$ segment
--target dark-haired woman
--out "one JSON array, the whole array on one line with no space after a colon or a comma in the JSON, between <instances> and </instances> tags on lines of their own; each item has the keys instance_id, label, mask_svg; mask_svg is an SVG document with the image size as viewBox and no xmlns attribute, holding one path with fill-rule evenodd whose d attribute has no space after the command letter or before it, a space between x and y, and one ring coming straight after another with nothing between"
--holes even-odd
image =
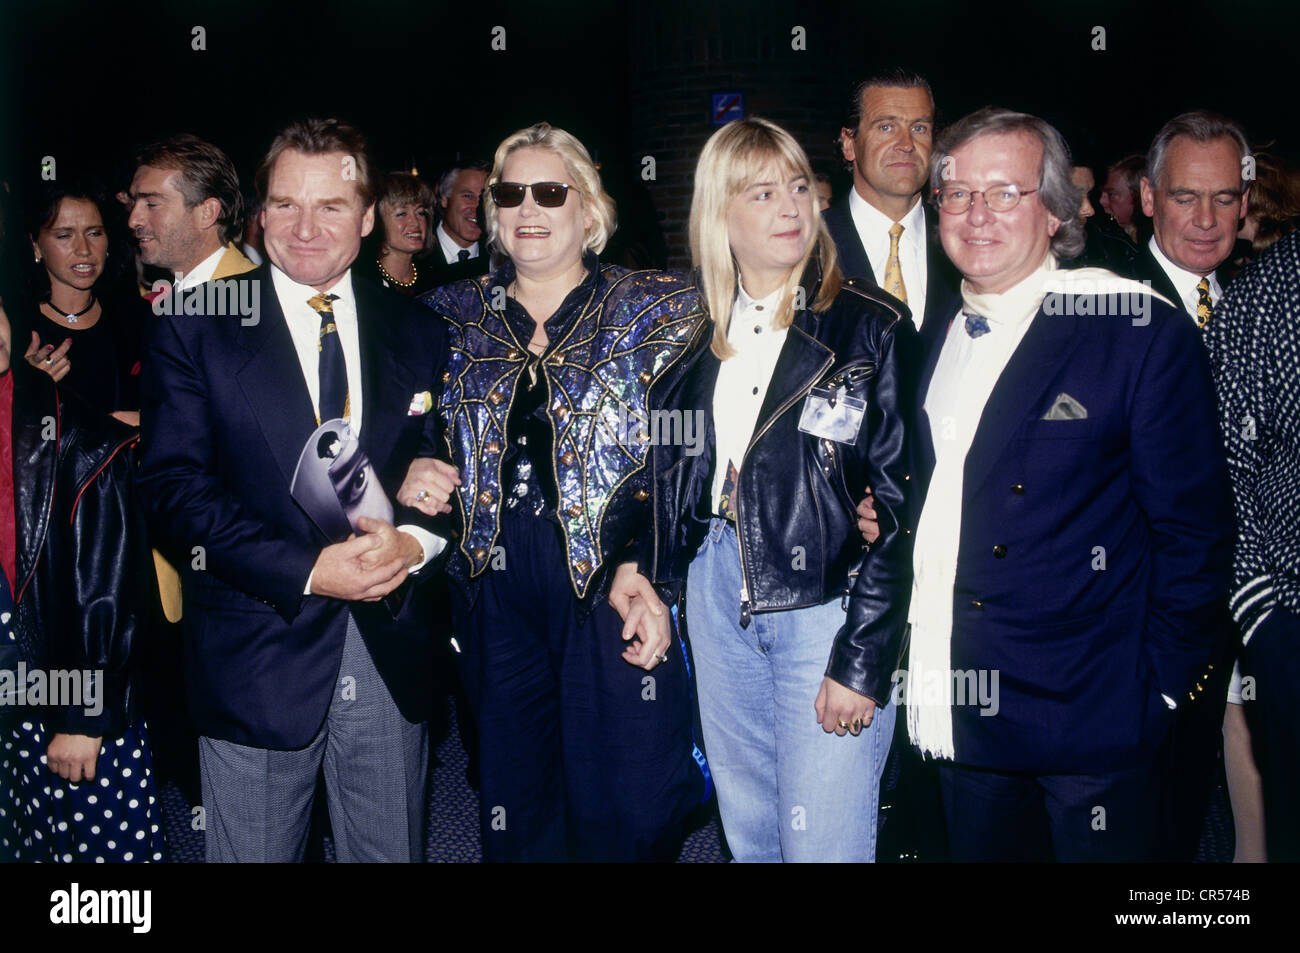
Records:
<instances>
[{"instance_id":1,"label":"dark-haired woman","mask_svg":"<svg viewBox=\"0 0 1300 953\"><path fill-rule=\"evenodd\" d=\"M27 225L32 255L28 303L11 302L15 347L33 367L42 370L97 411L115 415L132 426L138 426L141 341L149 306L128 288L119 287L110 273L110 239L106 221L106 203L92 187L64 186L49 183L30 202Z\"/></svg>"}]
</instances>

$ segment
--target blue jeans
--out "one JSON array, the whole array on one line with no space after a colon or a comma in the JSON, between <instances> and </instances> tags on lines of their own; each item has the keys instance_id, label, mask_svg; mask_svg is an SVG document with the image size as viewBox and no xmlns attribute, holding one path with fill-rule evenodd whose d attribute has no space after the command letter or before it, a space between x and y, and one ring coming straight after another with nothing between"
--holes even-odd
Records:
<instances>
[{"instance_id":1,"label":"blue jeans","mask_svg":"<svg viewBox=\"0 0 1300 953\"><path fill-rule=\"evenodd\" d=\"M815 607L755 614L747 630L739 626L741 580L738 541L733 525L715 518L707 538L691 564L688 577L687 626L698 681L699 703L706 754L716 784L723 827L737 862L869 862L875 859L879 788L894 729L895 707L887 702L857 737L825 732L816 719L815 704L835 637L846 619L838 599Z\"/></svg>"}]
</instances>

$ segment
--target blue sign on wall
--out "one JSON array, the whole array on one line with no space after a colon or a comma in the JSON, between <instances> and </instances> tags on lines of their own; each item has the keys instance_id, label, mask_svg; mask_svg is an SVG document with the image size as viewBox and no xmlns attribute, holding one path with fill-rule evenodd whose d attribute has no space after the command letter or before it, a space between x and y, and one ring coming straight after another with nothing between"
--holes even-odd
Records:
<instances>
[{"instance_id":1,"label":"blue sign on wall","mask_svg":"<svg viewBox=\"0 0 1300 953\"><path fill-rule=\"evenodd\" d=\"M745 114L743 92L723 92L711 94L710 122L714 126L721 126L734 120L743 118Z\"/></svg>"}]
</instances>

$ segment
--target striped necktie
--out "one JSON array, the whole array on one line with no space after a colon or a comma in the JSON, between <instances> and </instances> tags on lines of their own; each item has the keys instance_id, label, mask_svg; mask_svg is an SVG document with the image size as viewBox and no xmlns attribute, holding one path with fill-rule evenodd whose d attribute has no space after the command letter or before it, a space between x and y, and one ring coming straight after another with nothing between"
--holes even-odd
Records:
<instances>
[{"instance_id":1,"label":"striped necktie","mask_svg":"<svg viewBox=\"0 0 1300 953\"><path fill-rule=\"evenodd\" d=\"M338 295L318 293L308 300L308 304L322 317L318 345L319 356L318 369L320 391L318 424L326 420L350 416L350 403L344 355L335 324L332 306Z\"/></svg>"},{"instance_id":2,"label":"striped necktie","mask_svg":"<svg viewBox=\"0 0 1300 953\"><path fill-rule=\"evenodd\" d=\"M883 290L906 304L908 299L901 271L901 266L899 258L899 239L904 230L904 226L896 222L889 228L890 246L889 255L884 276Z\"/></svg>"}]
</instances>

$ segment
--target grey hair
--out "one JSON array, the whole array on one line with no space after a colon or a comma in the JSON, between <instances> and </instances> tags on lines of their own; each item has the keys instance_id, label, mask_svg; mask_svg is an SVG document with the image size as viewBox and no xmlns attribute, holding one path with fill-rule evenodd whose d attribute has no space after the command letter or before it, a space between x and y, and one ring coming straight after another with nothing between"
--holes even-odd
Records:
<instances>
[{"instance_id":1,"label":"grey hair","mask_svg":"<svg viewBox=\"0 0 1300 953\"><path fill-rule=\"evenodd\" d=\"M1069 260L1081 254L1085 245L1084 227L1078 217L1084 190L1073 183L1071 177L1074 165L1068 146L1058 130L1042 118L990 105L970 114L943 131L932 154L930 172L932 195L943 186L948 156L959 147L981 135L1029 133L1038 139L1043 148L1042 163L1038 186L1038 197L1046 209L1061 222L1051 241L1051 251L1058 259Z\"/></svg>"},{"instance_id":2,"label":"grey hair","mask_svg":"<svg viewBox=\"0 0 1300 953\"><path fill-rule=\"evenodd\" d=\"M437 183L436 196L439 201L447 197L454 186L455 180L459 173L467 170L480 171L486 174L490 172L491 164L485 160L474 159L460 162L445 171Z\"/></svg>"},{"instance_id":3,"label":"grey hair","mask_svg":"<svg viewBox=\"0 0 1300 953\"><path fill-rule=\"evenodd\" d=\"M1163 172L1167 151L1175 138L1185 136L1203 145L1222 138L1231 139L1237 147L1241 164L1244 172L1247 159L1252 157L1252 151L1241 126L1232 119L1202 109L1181 114L1168 121L1157 133L1147 153L1146 176L1153 189L1158 185Z\"/></svg>"}]
</instances>

